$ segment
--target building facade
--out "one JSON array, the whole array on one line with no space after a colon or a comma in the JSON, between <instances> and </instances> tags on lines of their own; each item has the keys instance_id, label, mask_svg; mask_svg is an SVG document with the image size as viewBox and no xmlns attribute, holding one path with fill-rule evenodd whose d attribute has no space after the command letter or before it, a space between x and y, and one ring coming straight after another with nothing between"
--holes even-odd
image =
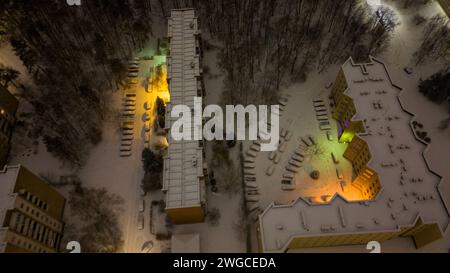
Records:
<instances>
[{"instance_id":1,"label":"building facade","mask_svg":"<svg viewBox=\"0 0 450 273\"><path fill-rule=\"evenodd\" d=\"M0 239L0 252L12 253L23 252L52 253L58 251L64 228L63 215L65 204L65 198L59 193L44 181L22 166L18 165L16 166L5 166L0 172Z\"/></svg>"},{"instance_id":2,"label":"building facade","mask_svg":"<svg viewBox=\"0 0 450 273\"><path fill-rule=\"evenodd\" d=\"M7 161L10 148L10 142L12 131L15 121L15 116L17 109L18 105L18 101L13 95L9 93L7 89L1 86L0 87L0 169L5 165Z\"/></svg>"},{"instance_id":3,"label":"building facade","mask_svg":"<svg viewBox=\"0 0 450 273\"><path fill-rule=\"evenodd\" d=\"M205 154L203 146L203 140L174 140L171 136L170 127L177 120L171 117L172 108L177 105L185 105L194 109L194 97L201 97L205 95L205 90L201 65L202 57L201 38L195 9L172 9L168 24L169 54L167 58L167 79L169 86L170 100L166 108L166 120L165 125L168 132L168 152L164 159L163 182L163 191L166 195L166 212L174 224L182 224L200 222L204 220L206 207L205 192L205 183L208 178L206 163L204 159Z\"/></svg>"}]
</instances>

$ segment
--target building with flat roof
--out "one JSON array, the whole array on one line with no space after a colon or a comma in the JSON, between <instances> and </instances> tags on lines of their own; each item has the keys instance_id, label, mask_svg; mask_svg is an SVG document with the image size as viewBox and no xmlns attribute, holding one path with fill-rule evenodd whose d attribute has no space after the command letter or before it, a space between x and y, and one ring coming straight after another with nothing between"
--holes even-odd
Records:
<instances>
[{"instance_id":1,"label":"building with flat roof","mask_svg":"<svg viewBox=\"0 0 450 273\"><path fill-rule=\"evenodd\" d=\"M332 117L337 121L339 130L338 134L340 142L348 143L343 159L351 162L353 169L353 176L351 184L361 191L362 200L349 201L339 194L334 195L330 202L322 203L313 203L309 200L301 197L289 204L271 204L260 214L257 228L260 250L264 252L283 252L291 249L356 244L364 244L370 241L383 241L398 237L412 237L417 249L442 237L449 225L449 207L442 198L439 189L440 177L431 171L423 154L426 144L416 136L412 128L412 114L405 110L399 97L402 88L394 84L384 63L371 57L369 63L357 64L350 58L343 64L334 84L331 93L335 106Z\"/></svg>"},{"instance_id":2,"label":"building with flat roof","mask_svg":"<svg viewBox=\"0 0 450 273\"><path fill-rule=\"evenodd\" d=\"M15 122L15 116L18 106L18 101L13 95L9 93L7 89L0 85L0 169L7 161L8 156L10 149L10 140L12 132L13 127Z\"/></svg>"},{"instance_id":3,"label":"building with flat roof","mask_svg":"<svg viewBox=\"0 0 450 273\"><path fill-rule=\"evenodd\" d=\"M31 252L50 253L58 251L63 231L64 225L62 220L65 203L65 198L48 184L22 166L17 165L15 166L5 166L0 172L0 253L5 252Z\"/></svg>"},{"instance_id":4,"label":"building with flat roof","mask_svg":"<svg viewBox=\"0 0 450 273\"><path fill-rule=\"evenodd\" d=\"M205 95L204 83L202 78L201 59L202 55L201 46L201 40L196 13L194 9L178 9L172 10L168 23L169 55L167 59L167 80L169 85L170 101L167 105L165 126L168 131L168 153L164 159L163 182L163 190L166 194L166 211L171 220L176 224L199 222L204 221L205 199L205 181L208 177L204 157L203 140L184 140L178 141L173 139L170 133L171 126L177 119L171 117L172 108L177 105L185 105L194 109L194 97L201 97Z\"/></svg>"}]
</instances>

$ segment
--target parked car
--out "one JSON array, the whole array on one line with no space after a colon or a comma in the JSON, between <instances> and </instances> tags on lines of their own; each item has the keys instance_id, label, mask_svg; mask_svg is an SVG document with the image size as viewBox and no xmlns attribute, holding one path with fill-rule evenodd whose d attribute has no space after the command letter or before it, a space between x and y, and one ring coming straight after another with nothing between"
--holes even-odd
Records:
<instances>
[{"instance_id":1,"label":"parked car","mask_svg":"<svg viewBox=\"0 0 450 273\"><path fill-rule=\"evenodd\" d=\"M132 110L128 110L123 112L122 111L122 116L134 116L134 113L136 113Z\"/></svg>"},{"instance_id":2,"label":"parked car","mask_svg":"<svg viewBox=\"0 0 450 273\"><path fill-rule=\"evenodd\" d=\"M333 141L333 139L332 135L330 131L326 131L327 138L329 141Z\"/></svg>"},{"instance_id":3,"label":"parked car","mask_svg":"<svg viewBox=\"0 0 450 273\"><path fill-rule=\"evenodd\" d=\"M343 179L344 177L340 168L338 166L336 169L336 174L338 179Z\"/></svg>"},{"instance_id":4,"label":"parked car","mask_svg":"<svg viewBox=\"0 0 450 273\"><path fill-rule=\"evenodd\" d=\"M139 192L141 197L143 197L147 194L146 193L143 188L142 190L142 187L139 187Z\"/></svg>"},{"instance_id":5,"label":"parked car","mask_svg":"<svg viewBox=\"0 0 450 273\"><path fill-rule=\"evenodd\" d=\"M141 212L138 217L138 229L141 230L144 228L144 216Z\"/></svg>"},{"instance_id":6,"label":"parked car","mask_svg":"<svg viewBox=\"0 0 450 273\"><path fill-rule=\"evenodd\" d=\"M139 202L139 212L144 212L145 208L145 201L144 199L140 199Z\"/></svg>"},{"instance_id":7,"label":"parked car","mask_svg":"<svg viewBox=\"0 0 450 273\"><path fill-rule=\"evenodd\" d=\"M127 84L137 84L138 82L138 80L136 79L129 79L127 82Z\"/></svg>"},{"instance_id":8,"label":"parked car","mask_svg":"<svg viewBox=\"0 0 450 273\"><path fill-rule=\"evenodd\" d=\"M256 181L256 177L252 176L246 176L245 179L247 181Z\"/></svg>"},{"instance_id":9,"label":"parked car","mask_svg":"<svg viewBox=\"0 0 450 273\"><path fill-rule=\"evenodd\" d=\"M141 253L148 253L152 250L154 245L153 242L154 241L148 241L144 243L141 249Z\"/></svg>"}]
</instances>

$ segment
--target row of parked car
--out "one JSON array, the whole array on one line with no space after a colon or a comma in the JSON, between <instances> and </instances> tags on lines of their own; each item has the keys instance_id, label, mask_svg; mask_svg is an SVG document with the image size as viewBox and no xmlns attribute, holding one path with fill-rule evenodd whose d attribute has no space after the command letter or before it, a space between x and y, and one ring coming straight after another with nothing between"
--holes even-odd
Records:
<instances>
[{"instance_id":1,"label":"row of parked car","mask_svg":"<svg viewBox=\"0 0 450 273\"><path fill-rule=\"evenodd\" d=\"M138 77L139 67L139 58L136 58L129 62L128 71L128 78L136 78Z\"/></svg>"},{"instance_id":2,"label":"row of parked car","mask_svg":"<svg viewBox=\"0 0 450 273\"><path fill-rule=\"evenodd\" d=\"M263 211L260 207L259 198L259 194L258 187L256 181L255 163L255 159L257 155L261 148L261 144L260 140L254 140L250 146L244 158L243 166L244 168L245 194L246 208L250 218L256 221L259 214Z\"/></svg>"},{"instance_id":3,"label":"row of parked car","mask_svg":"<svg viewBox=\"0 0 450 273\"><path fill-rule=\"evenodd\" d=\"M319 126L320 130L331 130L330 122L329 121L328 112L325 103L322 99L314 99L313 102L314 109L316 113L316 118L319 123Z\"/></svg>"},{"instance_id":4,"label":"row of parked car","mask_svg":"<svg viewBox=\"0 0 450 273\"><path fill-rule=\"evenodd\" d=\"M139 57L129 61L128 71L127 86L122 103L122 107L121 130L122 134L120 148L120 157L127 157L131 156L132 152L132 145L134 134L134 122L136 103L136 90L133 85L137 83L137 79L139 68Z\"/></svg>"},{"instance_id":5,"label":"row of parked car","mask_svg":"<svg viewBox=\"0 0 450 273\"><path fill-rule=\"evenodd\" d=\"M145 220L144 218L145 204L145 200L143 199L139 199L138 210L139 215L138 216L138 229L141 230L144 228L144 224Z\"/></svg>"},{"instance_id":6,"label":"row of parked car","mask_svg":"<svg viewBox=\"0 0 450 273\"><path fill-rule=\"evenodd\" d=\"M138 83L138 78L137 80L139 69L139 58L136 58L129 62L127 78L127 84L130 85L134 85Z\"/></svg>"},{"instance_id":7,"label":"row of parked car","mask_svg":"<svg viewBox=\"0 0 450 273\"><path fill-rule=\"evenodd\" d=\"M131 156L132 152L132 143L134 135L134 114L136 102L136 93L126 93L123 99L122 107L123 107L122 113L121 126L121 130L122 134L120 148L120 157L127 157Z\"/></svg>"}]
</instances>

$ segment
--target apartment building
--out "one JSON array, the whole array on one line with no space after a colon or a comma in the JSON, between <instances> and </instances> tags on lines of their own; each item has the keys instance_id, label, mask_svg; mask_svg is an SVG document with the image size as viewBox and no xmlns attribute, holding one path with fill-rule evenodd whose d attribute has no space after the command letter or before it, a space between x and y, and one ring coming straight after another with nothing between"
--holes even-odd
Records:
<instances>
[{"instance_id":1,"label":"apartment building","mask_svg":"<svg viewBox=\"0 0 450 273\"><path fill-rule=\"evenodd\" d=\"M182 224L200 222L204 220L206 207L205 192L205 183L208 177L202 140L174 140L171 136L170 131L171 125L177 120L171 117L172 108L177 105L185 105L194 109L194 97L201 97L205 95L205 90L202 75L201 61L202 57L201 38L195 9L172 9L168 24L169 54L167 58L167 79L169 86L170 100L166 108L166 120L165 125L168 132L168 152L164 159L163 182L163 191L166 195L166 211L170 219L176 224ZM192 126L192 130L199 129Z\"/></svg>"},{"instance_id":2,"label":"apartment building","mask_svg":"<svg viewBox=\"0 0 450 273\"><path fill-rule=\"evenodd\" d=\"M8 156L10 149L10 140L12 132L13 127L15 122L15 116L18 106L18 101L13 95L9 93L7 89L1 86L0 87L0 168L4 166L7 162Z\"/></svg>"},{"instance_id":3,"label":"apartment building","mask_svg":"<svg viewBox=\"0 0 450 273\"><path fill-rule=\"evenodd\" d=\"M352 163L353 173L352 185L361 191L361 200L349 201L337 193L328 203L311 203L308 199L300 197L289 204L282 205L274 203L268 206L260 216L257 229L261 252L277 252L294 251L299 248L360 244L375 240L380 242L398 237L411 237L418 248L440 239L449 227L450 220L448 204L442 198L439 185L442 178L430 170L427 160L423 155L426 145L415 134L411 127L412 114L404 108L399 97L402 88L394 84L384 63L374 58L367 63L355 63L351 58L343 64L338 74L331 93L335 107L333 113L339 128L339 140L344 143L348 143L343 157Z\"/></svg>"},{"instance_id":4,"label":"apartment building","mask_svg":"<svg viewBox=\"0 0 450 273\"><path fill-rule=\"evenodd\" d=\"M12 253L23 252L50 253L57 252L59 248L64 226L62 219L65 205L65 198L49 185L24 167L20 165L14 166L5 166L0 172L0 252Z\"/></svg>"}]
</instances>

